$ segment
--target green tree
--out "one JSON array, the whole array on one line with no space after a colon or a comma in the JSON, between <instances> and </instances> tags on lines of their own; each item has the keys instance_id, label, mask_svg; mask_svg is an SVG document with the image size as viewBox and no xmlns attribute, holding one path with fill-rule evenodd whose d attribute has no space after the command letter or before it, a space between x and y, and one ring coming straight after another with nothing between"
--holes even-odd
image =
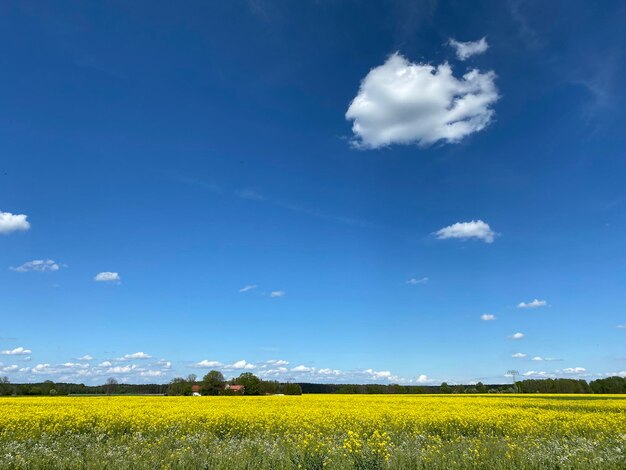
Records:
<instances>
[{"instance_id":1,"label":"green tree","mask_svg":"<svg viewBox=\"0 0 626 470\"><path fill-rule=\"evenodd\" d=\"M244 386L244 395L260 395L260 390L261 380L251 372L245 372L235 379L236 384Z\"/></svg>"},{"instance_id":2,"label":"green tree","mask_svg":"<svg viewBox=\"0 0 626 470\"><path fill-rule=\"evenodd\" d=\"M191 395L191 384L185 379L181 377L176 378L172 379L168 387L168 392L167 390L168 395L173 395L177 396L184 395Z\"/></svg>"},{"instance_id":3,"label":"green tree","mask_svg":"<svg viewBox=\"0 0 626 470\"><path fill-rule=\"evenodd\" d=\"M222 373L216 370L211 370L204 376L202 380L202 384L201 388L203 393L209 395L217 395L223 390L225 381L224 377Z\"/></svg>"},{"instance_id":4,"label":"green tree","mask_svg":"<svg viewBox=\"0 0 626 470\"><path fill-rule=\"evenodd\" d=\"M106 380L104 388L105 388L105 392L110 395L111 394L115 393L117 390L118 385L118 381L115 378L111 377Z\"/></svg>"},{"instance_id":5,"label":"green tree","mask_svg":"<svg viewBox=\"0 0 626 470\"><path fill-rule=\"evenodd\" d=\"M482 394L488 392L488 388L482 382L478 382L476 385L476 388L477 392Z\"/></svg>"},{"instance_id":6,"label":"green tree","mask_svg":"<svg viewBox=\"0 0 626 470\"><path fill-rule=\"evenodd\" d=\"M283 393L286 395L302 395L302 390L300 385L299 384L291 383L285 383L283 387Z\"/></svg>"},{"instance_id":7,"label":"green tree","mask_svg":"<svg viewBox=\"0 0 626 470\"><path fill-rule=\"evenodd\" d=\"M440 387L440 389L441 393L445 394L449 394L453 392L452 388L446 383L448 382L443 382Z\"/></svg>"}]
</instances>

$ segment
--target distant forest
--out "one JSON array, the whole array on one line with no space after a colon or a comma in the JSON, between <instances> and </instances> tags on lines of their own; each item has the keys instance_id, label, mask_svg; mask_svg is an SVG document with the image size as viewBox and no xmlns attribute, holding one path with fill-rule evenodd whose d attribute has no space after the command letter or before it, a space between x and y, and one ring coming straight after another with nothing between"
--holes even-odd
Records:
<instances>
[{"instance_id":1,"label":"distant forest","mask_svg":"<svg viewBox=\"0 0 626 470\"><path fill-rule=\"evenodd\" d=\"M452 394L479 393L551 393L626 394L626 378L615 376L587 382L583 380L565 379L518 380L515 384L495 384L487 385L480 383L468 385L449 385L445 382L437 386L358 384L323 384L309 383L287 384L263 381L249 374L259 385L248 384L246 394L258 395L279 393L296 394ZM173 380L168 384L125 384L109 379L105 384L92 386L80 384L47 381L40 383L10 383L7 378L0 378L0 396L110 395L191 395L191 381L179 378ZM239 381L235 378L232 382Z\"/></svg>"}]
</instances>

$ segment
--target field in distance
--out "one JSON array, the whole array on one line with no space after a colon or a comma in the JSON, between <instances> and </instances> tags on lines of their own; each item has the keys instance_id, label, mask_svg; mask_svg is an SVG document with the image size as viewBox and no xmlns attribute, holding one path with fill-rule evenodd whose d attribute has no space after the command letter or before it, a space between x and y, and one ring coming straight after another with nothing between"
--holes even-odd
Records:
<instances>
[{"instance_id":1,"label":"field in distance","mask_svg":"<svg viewBox=\"0 0 626 470\"><path fill-rule=\"evenodd\" d=\"M49 397L0 399L0 468L116 468L141 469L164 468L279 468L400 469L413 468L436 469L465 468L583 468L626 469L626 400L624 396L583 396L473 395L469 396L381 395L304 395L299 396L221 397Z\"/></svg>"}]
</instances>

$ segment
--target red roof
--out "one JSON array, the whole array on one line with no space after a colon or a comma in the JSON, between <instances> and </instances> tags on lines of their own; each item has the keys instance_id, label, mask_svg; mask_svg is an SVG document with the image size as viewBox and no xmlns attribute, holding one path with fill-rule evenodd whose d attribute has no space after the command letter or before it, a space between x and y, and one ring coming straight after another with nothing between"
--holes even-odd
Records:
<instances>
[{"instance_id":1,"label":"red roof","mask_svg":"<svg viewBox=\"0 0 626 470\"><path fill-rule=\"evenodd\" d=\"M196 392L196 393L200 392L201 388L201 385L195 384L191 387L192 392Z\"/></svg>"}]
</instances>

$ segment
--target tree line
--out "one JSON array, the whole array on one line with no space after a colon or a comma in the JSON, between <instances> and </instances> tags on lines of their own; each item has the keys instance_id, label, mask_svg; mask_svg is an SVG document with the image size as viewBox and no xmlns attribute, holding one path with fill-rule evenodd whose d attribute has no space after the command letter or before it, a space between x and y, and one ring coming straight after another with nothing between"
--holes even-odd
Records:
<instances>
[{"instance_id":1,"label":"tree line","mask_svg":"<svg viewBox=\"0 0 626 470\"><path fill-rule=\"evenodd\" d=\"M103 385L92 385L47 381L36 383L11 383L7 377L0 377L0 396L9 396L104 395L108 394L131 395L192 395L193 385L200 386L200 393L204 395L226 395L236 393L226 389L226 385L244 385L244 395L283 394L287 395L312 394L452 394L479 393L557 393L626 394L626 378L617 376L594 380L590 382L573 379L529 379L515 382L515 384L493 384L451 385L447 384L420 386L392 384L388 385L374 384L328 384L306 383L281 383L277 381L265 381L248 372L242 374L237 378L226 380L219 371L210 371L200 380L193 374L185 378L177 377L167 384L123 384L110 377Z\"/></svg>"},{"instance_id":2,"label":"tree line","mask_svg":"<svg viewBox=\"0 0 626 470\"><path fill-rule=\"evenodd\" d=\"M186 378L178 377L173 379L170 383L167 390L167 395L192 395L195 386L199 386L199 392L203 395L230 395L239 394L226 385L238 385L243 386L242 395L270 395L274 394L295 395L302 395L302 390L299 384L291 383L281 383L277 381L266 381L249 372L242 373L238 377L227 381L224 377L222 373L216 370L211 370L200 381L195 374L191 374Z\"/></svg>"}]
</instances>

